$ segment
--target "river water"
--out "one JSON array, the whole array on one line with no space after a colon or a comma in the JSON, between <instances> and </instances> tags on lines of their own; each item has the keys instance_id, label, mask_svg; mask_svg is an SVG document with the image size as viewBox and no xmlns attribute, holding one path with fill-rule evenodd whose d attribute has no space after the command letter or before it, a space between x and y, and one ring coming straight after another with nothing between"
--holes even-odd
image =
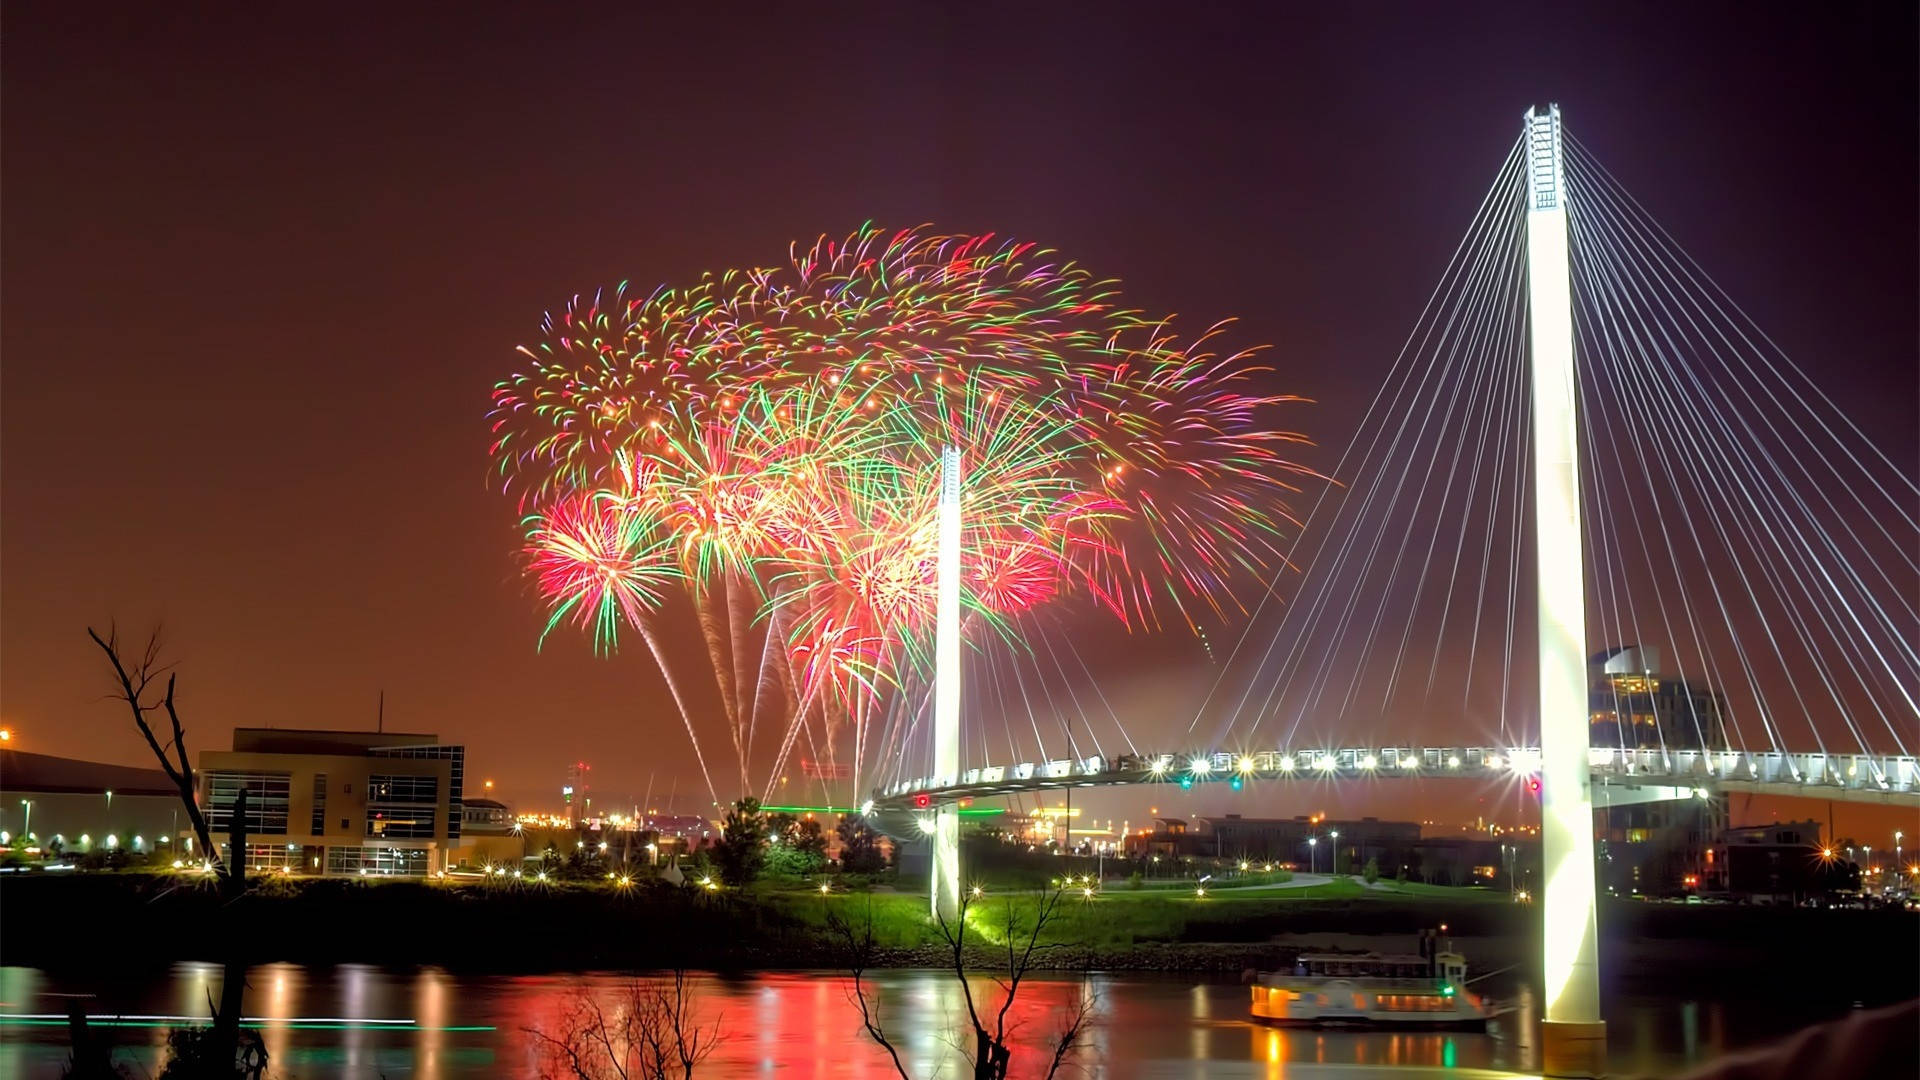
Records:
<instances>
[{"instance_id":1,"label":"river water","mask_svg":"<svg viewBox=\"0 0 1920 1080\"><path fill-rule=\"evenodd\" d=\"M1089 977L1036 976L1021 986L1008 1020L1015 1033L1014 1075L1045 1075L1046 1044L1080 995L1091 995L1090 1021L1074 1075L1121 1077L1367 1077L1409 1066L1470 1077L1478 1070L1527 1070L1537 1067L1538 1013L1532 987L1508 974L1480 984L1499 998L1519 1001L1520 1011L1489 1033L1277 1029L1248 1021L1246 988L1229 976L1113 974ZM617 975L471 975L428 969L270 964L250 969L246 1014L263 1019L272 1077L451 1080L541 1075L528 1028L553 1025L567 996L585 987L611 1000L624 981ZM720 1025L722 1039L697 1075L878 1078L896 1076L884 1052L864 1034L843 972L773 972L740 977L700 976L693 981L702 1023ZM67 994L85 994L89 1014L147 1017L110 1030L120 1045L115 1058L134 1076L155 1075L169 1016L203 1017L219 994L220 968L183 962L169 971L133 976L0 967L0 1077L56 1077L65 1058ZM1622 1075L1666 1075L1731 1048L1752 1045L1847 1011L1846 991L1793 996L1765 986L1702 997L1648 991L1638 982L1634 992L1610 992L1605 1004L1614 1070ZM913 1077L966 1075L951 1039L964 1024L964 1001L950 972L894 969L869 974L881 1019ZM999 991L981 979L974 992L993 1001Z\"/></svg>"}]
</instances>

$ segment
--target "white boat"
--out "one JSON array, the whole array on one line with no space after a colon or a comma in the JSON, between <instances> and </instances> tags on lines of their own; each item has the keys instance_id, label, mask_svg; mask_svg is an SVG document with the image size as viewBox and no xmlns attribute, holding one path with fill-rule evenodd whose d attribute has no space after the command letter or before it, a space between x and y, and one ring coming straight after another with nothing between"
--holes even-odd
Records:
<instances>
[{"instance_id":1,"label":"white boat","mask_svg":"<svg viewBox=\"0 0 1920 1080\"><path fill-rule=\"evenodd\" d=\"M1435 950L1431 956L1369 953L1307 953L1299 956L1291 970L1259 974L1252 987L1251 1012L1256 1019L1293 1024L1367 1024L1432 1027L1479 1027L1504 1010L1466 987L1466 958L1455 951Z\"/></svg>"}]
</instances>

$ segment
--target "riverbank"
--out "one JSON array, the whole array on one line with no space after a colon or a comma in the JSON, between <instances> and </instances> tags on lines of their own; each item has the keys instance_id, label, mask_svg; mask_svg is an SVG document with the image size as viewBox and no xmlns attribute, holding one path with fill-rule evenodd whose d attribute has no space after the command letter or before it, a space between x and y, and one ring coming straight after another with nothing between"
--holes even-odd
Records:
<instances>
[{"instance_id":1,"label":"riverbank","mask_svg":"<svg viewBox=\"0 0 1920 1080\"><path fill-rule=\"evenodd\" d=\"M839 968L843 955L827 924L830 912L861 927L871 919L878 951L874 967L943 967L952 962L920 894L882 889L852 893L769 887L735 893L644 884L493 884L262 878L244 898L226 905L203 875L83 874L0 878L0 954L10 964L54 970L99 965L152 967L222 956L230 942L243 943L250 963L428 965L464 972L544 972L685 967L727 971ZM1204 896L1114 887L1087 897L1066 895L1044 940L1053 944L1046 966L1060 970L1237 972L1284 965L1299 948L1323 947L1351 934L1408 940L1418 928L1443 924L1461 941L1472 941L1476 969L1538 963L1539 909L1475 889L1405 894L1338 883L1313 889L1220 891ZM1661 957L1684 958L1701 940L1741 945L1742 965L1758 970L1816 963L1823 973L1841 977L1861 958L1828 956L1814 944L1834 937L1881 942L1878 957L1913 956L1920 950L1920 920L1904 912L1831 912L1610 902L1601 910L1602 934L1661 969ZM991 943L1011 916L1030 924L1038 893L987 894L970 924Z\"/></svg>"}]
</instances>

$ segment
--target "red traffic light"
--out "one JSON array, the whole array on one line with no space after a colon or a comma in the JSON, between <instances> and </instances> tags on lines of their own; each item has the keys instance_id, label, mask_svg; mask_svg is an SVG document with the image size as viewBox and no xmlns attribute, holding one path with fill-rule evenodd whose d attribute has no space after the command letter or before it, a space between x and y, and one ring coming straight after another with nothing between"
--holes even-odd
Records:
<instances>
[{"instance_id":1,"label":"red traffic light","mask_svg":"<svg viewBox=\"0 0 1920 1080\"><path fill-rule=\"evenodd\" d=\"M1539 778L1531 778L1528 783L1528 787L1530 792L1537 794L1541 788L1541 784Z\"/></svg>"},{"instance_id":2,"label":"red traffic light","mask_svg":"<svg viewBox=\"0 0 1920 1080\"><path fill-rule=\"evenodd\" d=\"M924 809L930 807L930 795L924 793L920 793L913 796L913 801L916 808Z\"/></svg>"}]
</instances>

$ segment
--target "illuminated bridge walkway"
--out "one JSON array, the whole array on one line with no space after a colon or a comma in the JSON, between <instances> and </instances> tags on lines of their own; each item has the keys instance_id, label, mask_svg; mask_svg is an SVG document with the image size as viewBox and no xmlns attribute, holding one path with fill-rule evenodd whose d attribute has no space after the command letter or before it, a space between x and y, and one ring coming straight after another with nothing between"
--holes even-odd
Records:
<instances>
[{"instance_id":1,"label":"illuminated bridge walkway","mask_svg":"<svg viewBox=\"0 0 1920 1080\"><path fill-rule=\"evenodd\" d=\"M1383 781L1426 778L1528 782L1538 776L1538 748L1464 747L1363 747L1313 751L1101 756L971 768L955 776L910 778L875 791L867 808L877 820L906 834L913 828L901 815L957 802L1075 787L1175 783L1186 789L1204 783L1227 783L1237 790L1250 782ZM1920 759L1910 756L1844 755L1797 753L1594 748L1588 752L1595 805L1603 806L1737 793L1795 796L1920 806Z\"/></svg>"}]
</instances>

